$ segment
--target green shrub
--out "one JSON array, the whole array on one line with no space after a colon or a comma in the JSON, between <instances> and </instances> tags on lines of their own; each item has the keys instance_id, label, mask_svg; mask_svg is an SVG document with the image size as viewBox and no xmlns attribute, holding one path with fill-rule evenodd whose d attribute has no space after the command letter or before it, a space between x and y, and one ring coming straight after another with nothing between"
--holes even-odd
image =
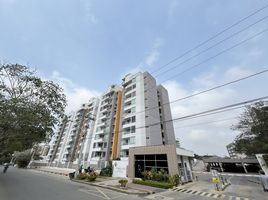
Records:
<instances>
[{"instance_id":1,"label":"green shrub","mask_svg":"<svg viewBox=\"0 0 268 200\"><path fill-rule=\"evenodd\" d=\"M86 173L82 173L76 176L78 177L75 177L79 180L83 180L87 179L88 175Z\"/></svg>"},{"instance_id":2,"label":"green shrub","mask_svg":"<svg viewBox=\"0 0 268 200\"><path fill-rule=\"evenodd\" d=\"M118 182L120 183L121 187L126 187L126 185L128 182L128 180L126 179L120 179Z\"/></svg>"},{"instance_id":3,"label":"green shrub","mask_svg":"<svg viewBox=\"0 0 268 200\"><path fill-rule=\"evenodd\" d=\"M28 165L31 159L31 151L29 150L28 150L21 152L17 152L15 156L15 162L18 166L20 168L26 168Z\"/></svg>"},{"instance_id":4,"label":"green shrub","mask_svg":"<svg viewBox=\"0 0 268 200\"><path fill-rule=\"evenodd\" d=\"M169 183L170 183L174 186L178 186L180 183L180 176L179 175L175 175L170 177L169 178Z\"/></svg>"},{"instance_id":5,"label":"green shrub","mask_svg":"<svg viewBox=\"0 0 268 200\"><path fill-rule=\"evenodd\" d=\"M76 179L81 180L85 180L89 182L95 181L97 177L97 174L94 172L90 172L92 173L82 173L77 176Z\"/></svg>"},{"instance_id":6,"label":"green shrub","mask_svg":"<svg viewBox=\"0 0 268 200\"><path fill-rule=\"evenodd\" d=\"M111 177L113 172L113 170L112 165L108 165L107 167L101 169L100 176L104 176Z\"/></svg>"},{"instance_id":7,"label":"green shrub","mask_svg":"<svg viewBox=\"0 0 268 200\"><path fill-rule=\"evenodd\" d=\"M149 171L145 171L141 173L142 175L142 179L145 180L151 180L156 181L167 182L169 181L169 177L170 177L167 172L168 171L166 171L162 169L161 168L158 172L157 169L153 168Z\"/></svg>"},{"instance_id":8,"label":"green shrub","mask_svg":"<svg viewBox=\"0 0 268 200\"><path fill-rule=\"evenodd\" d=\"M90 182L95 181L97 177L97 174L94 172L90 172L92 173L88 174L86 180Z\"/></svg>"},{"instance_id":9,"label":"green shrub","mask_svg":"<svg viewBox=\"0 0 268 200\"><path fill-rule=\"evenodd\" d=\"M160 182L149 180L141 180L135 179L134 178L133 183L138 184L150 186L155 187L166 189L172 188L174 186L170 183L166 182Z\"/></svg>"}]
</instances>

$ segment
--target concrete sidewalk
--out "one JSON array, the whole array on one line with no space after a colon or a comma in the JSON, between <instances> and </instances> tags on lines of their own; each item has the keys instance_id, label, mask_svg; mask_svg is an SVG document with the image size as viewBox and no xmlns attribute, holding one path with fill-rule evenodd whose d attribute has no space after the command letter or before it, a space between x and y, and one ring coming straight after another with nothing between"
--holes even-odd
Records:
<instances>
[{"instance_id":1,"label":"concrete sidewalk","mask_svg":"<svg viewBox=\"0 0 268 200\"><path fill-rule=\"evenodd\" d=\"M166 191L163 189L157 188L143 185L135 184L132 183L132 179L128 179L127 187L125 188L121 188L119 183L118 182L121 178L106 177L98 176L95 182L89 182L81 180L77 180L73 179L72 181L74 181L83 184L91 185L104 188L113 190L124 193L131 194L143 195ZM55 174L59 175L68 176L69 174L70 173L75 171L75 169L64 168L50 167L40 167L32 169L35 170L47 173Z\"/></svg>"},{"instance_id":2,"label":"concrete sidewalk","mask_svg":"<svg viewBox=\"0 0 268 200\"><path fill-rule=\"evenodd\" d=\"M119 180L122 178L116 178L106 177L106 180L103 180L103 177L99 177L93 182L89 182L78 180L73 180L73 181L85 184L87 184L104 188L113 190L124 193L128 194L143 195L152 194L158 192L162 192L166 190L162 189L143 185L135 184L132 183L132 179L128 179L128 182L126 187L124 188L120 187ZM101 178L102 180L100 181L99 179Z\"/></svg>"}]
</instances>

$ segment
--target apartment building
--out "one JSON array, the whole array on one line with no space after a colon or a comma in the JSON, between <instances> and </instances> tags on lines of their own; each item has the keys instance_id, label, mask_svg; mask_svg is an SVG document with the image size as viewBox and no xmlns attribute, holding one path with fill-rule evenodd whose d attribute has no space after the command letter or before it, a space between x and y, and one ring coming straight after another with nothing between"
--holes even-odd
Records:
<instances>
[{"instance_id":1,"label":"apartment building","mask_svg":"<svg viewBox=\"0 0 268 200\"><path fill-rule=\"evenodd\" d=\"M89 103L85 104L75 113L64 119L57 133L52 140L51 149L48 156L50 162L56 166L74 168L82 164L85 168L89 165L98 169L105 167L108 161L118 159L127 161L129 156L129 148L134 147L150 146L161 145L176 144L167 90L161 85L157 85L153 76L147 72L139 72L135 74L127 74L123 79L122 86L112 85L98 98L91 99Z\"/></svg>"},{"instance_id":2,"label":"apartment building","mask_svg":"<svg viewBox=\"0 0 268 200\"><path fill-rule=\"evenodd\" d=\"M101 96L96 117L95 127L91 143L91 147L90 154L91 156L90 161L90 165L96 168L100 168L105 167L108 160L114 159L118 157L118 140L120 128L121 112L122 90L120 86L113 85Z\"/></svg>"},{"instance_id":3,"label":"apartment building","mask_svg":"<svg viewBox=\"0 0 268 200\"><path fill-rule=\"evenodd\" d=\"M71 115L65 116L58 127L58 129L54 135L52 137L50 144L50 148L48 153L47 160L50 166L60 166L60 160L62 164L63 162L64 164L65 160L63 157L63 151L65 148L67 140L67 136L69 135L70 130L74 123L74 120L73 120L75 116L73 112Z\"/></svg>"},{"instance_id":4,"label":"apartment building","mask_svg":"<svg viewBox=\"0 0 268 200\"><path fill-rule=\"evenodd\" d=\"M75 168L81 164L85 165L89 165L89 154L91 141L94 128L94 118L96 115L99 100L97 98L93 98L87 103L82 105L80 109L76 112L64 118L61 123L58 130L51 140L50 146L50 150L47 159L51 166L62 167Z\"/></svg>"},{"instance_id":5,"label":"apartment building","mask_svg":"<svg viewBox=\"0 0 268 200\"><path fill-rule=\"evenodd\" d=\"M233 142L231 143L226 146L228 153L231 159L232 158L246 158L246 155L244 154L237 153L235 150L235 145Z\"/></svg>"},{"instance_id":6,"label":"apartment building","mask_svg":"<svg viewBox=\"0 0 268 200\"><path fill-rule=\"evenodd\" d=\"M161 85L157 86L156 81L149 72L141 72L134 74L129 74L124 77L122 85L123 88L122 117L120 148L120 156L121 160L127 160L129 155L129 147L147 146L171 144L175 144L176 140L175 141L174 129L172 121L167 123L165 122L171 119L171 114L167 90Z\"/></svg>"}]
</instances>

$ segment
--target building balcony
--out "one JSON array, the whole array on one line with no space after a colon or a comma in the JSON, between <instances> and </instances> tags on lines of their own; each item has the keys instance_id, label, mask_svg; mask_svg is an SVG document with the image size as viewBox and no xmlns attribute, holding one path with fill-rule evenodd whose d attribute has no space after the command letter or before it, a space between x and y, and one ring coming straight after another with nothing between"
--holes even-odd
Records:
<instances>
[{"instance_id":1,"label":"building balcony","mask_svg":"<svg viewBox=\"0 0 268 200\"><path fill-rule=\"evenodd\" d=\"M105 142L104 139L104 137L101 137L93 140L95 141L93 142L97 143L101 142Z\"/></svg>"},{"instance_id":2,"label":"building balcony","mask_svg":"<svg viewBox=\"0 0 268 200\"><path fill-rule=\"evenodd\" d=\"M123 139L131 137L136 135L136 133L126 132L122 132L122 138L125 138Z\"/></svg>"}]
</instances>

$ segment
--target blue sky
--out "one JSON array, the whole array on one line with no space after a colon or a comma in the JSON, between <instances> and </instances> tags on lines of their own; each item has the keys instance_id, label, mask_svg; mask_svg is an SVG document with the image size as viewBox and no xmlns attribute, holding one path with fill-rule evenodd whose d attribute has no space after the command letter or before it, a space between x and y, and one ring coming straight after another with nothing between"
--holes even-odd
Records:
<instances>
[{"instance_id":1,"label":"blue sky","mask_svg":"<svg viewBox=\"0 0 268 200\"><path fill-rule=\"evenodd\" d=\"M238 0L234 1L218 0L153 0L141 1L117 0L111 1L91 0L48 0L44 1L28 0L0 0L0 61L25 64L37 69L39 74L46 78L55 80L65 88L69 101L69 110L75 109L82 102L92 96L100 94L111 84L120 82L123 75L131 71L146 70L152 72L194 46L265 5L268 1L260 0ZM265 33L226 53L182 75L163 83L168 89L172 100L249 74L268 68L267 56L268 50L268 32ZM233 103L248 99L267 95L267 75L261 76L196 98L188 101L172 105L173 117L177 117L215 107ZM202 154L211 153L226 155L225 145L237 135L229 128L236 121L228 121L217 124L189 127L176 130L176 134L183 146ZM156 80L160 83L177 73L263 30L268 28L268 21L267 19L205 53L167 73L158 75ZM268 14L267 8L200 48L168 67L171 67L237 31L238 31ZM209 121L214 118L199 119L191 122L184 122L176 126L187 126ZM221 119L234 116L238 112L215 117ZM220 138L221 144L216 143Z\"/></svg>"}]
</instances>

